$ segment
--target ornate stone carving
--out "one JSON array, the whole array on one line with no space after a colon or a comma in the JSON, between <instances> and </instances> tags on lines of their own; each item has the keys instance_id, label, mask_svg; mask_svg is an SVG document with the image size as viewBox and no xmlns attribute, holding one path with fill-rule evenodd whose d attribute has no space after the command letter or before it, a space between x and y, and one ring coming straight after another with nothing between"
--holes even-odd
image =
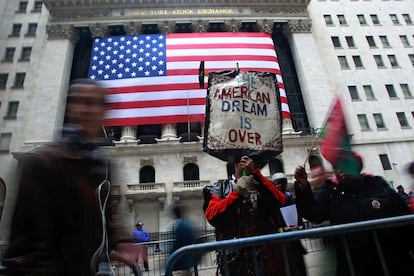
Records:
<instances>
[{"instance_id":1,"label":"ornate stone carving","mask_svg":"<svg viewBox=\"0 0 414 276\"><path fill-rule=\"evenodd\" d=\"M142 167L147 166L154 166L154 162L152 158L145 158L140 160L140 164Z\"/></svg>"},{"instance_id":2,"label":"ornate stone carving","mask_svg":"<svg viewBox=\"0 0 414 276\"><path fill-rule=\"evenodd\" d=\"M50 40L63 39L68 39L75 44L76 43L77 43L79 39L79 35L77 30L71 25L54 24L52 25L48 25L46 26L46 30L48 35L48 39Z\"/></svg>"},{"instance_id":3,"label":"ornate stone carving","mask_svg":"<svg viewBox=\"0 0 414 276\"><path fill-rule=\"evenodd\" d=\"M165 22L160 22L159 21L158 26L160 33L174 33L175 31L176 22L174 21L163 21Z\"/></svg>"},{"instance_id":4,"label":"ornate stone carving","mask_svg":"<svg viewBox=\"0 0 414 276\"><path fill-rule=\"evenodd\" d=\"M312 24L311 20L305 19L307 20L289 20L287 25L284 26L284 30L283 31L285 35L291 34L294 33L310 33L311 31Z\"/></svg>"},{"instance_id":5,"label":"ornate stone carving","mask_svg":"<svg viewBox=\"0 0 414 276\"><path fill-rule=\"evenodd\" d=\"M92 38L100 37L108 35L108 26L105 24L96 23L95 25L89 26L89 27L91 34Z\"/></svg>"},{"instance_id":6,"label":"ornate stone carving","mask_svg":"<svg viewBox=\"0 0 414 276\"><path fill-rule=\"evenodd\" d=\"M206 32L208 30L209 22L204 20L197 20L199 21L192 22L194 32Z\"/></svg>"},{"instance_id":7,"label":"ornate stone carving","mask_svg":"<svg viewBox=\"0 0 414 276\"><path fill-rule=\"evenodd\" d=\"M265 20L258 21L257 24L259 28L259 31L264 32L266 32L272 34L273 32L273 21L270 21L265 19Z\"/></svg>"},{"instance_id":8,"label":"ornate stone carving","mask_svg":"<svg viewBox=\"0 0 414 276\"><path fill-rule=\"evenodd\" d=\"M142 33L142 24L138 22L134 22L132 21L124 25L124 29L128 35L133 35Z\"/></svg>"},{"instance_id":9,"label":"ornate stone carving","mask_svg":"<svg viewBox=\"0 0 414 276\"><path fill-rule=\"evenodd\" d=\"M184 158L183 163L186 164L192 163L197 164L197 156L184 156Z\"/></svg>"},{"instance_id":10,"label":"ornate stone carving","mask_svg":"<svg viewBox=\"0 0 414 276\"><path fill-rule=\"evenodd\" d=\"M227 31L234 32L239 32L242 25L242 21L233 19L229 21L225 21L225 27Z\"/></svg>"}]
</instances>

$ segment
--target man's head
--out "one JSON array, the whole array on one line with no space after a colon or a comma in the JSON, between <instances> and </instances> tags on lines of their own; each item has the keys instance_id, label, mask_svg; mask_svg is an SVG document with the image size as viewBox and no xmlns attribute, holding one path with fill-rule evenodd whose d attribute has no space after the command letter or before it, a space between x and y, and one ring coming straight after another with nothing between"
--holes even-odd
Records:
<instances>
[{"instance_id":1,"label":"man's head","mask_svg":"<svg viewBox=\"0 0 414 276\"><path fill-rule=\"evenodd\" d=\"M399 193L403 193L404 191L404 187L401 185L397 186L396 188Z\"/></svg>"},{"instance_id":2,"label":"man's head","mask_svg":"<svg viewBox=\"0 0 414 276\"><path fill-rule=\"evenodd\" d=\"M105 98L107 91L96 82L88 79L81 79L73 81L69 87L68 94L66 115L69 123L76 126L76 127L80 133L82 139L87 140L92 140L100 136L99 134L102 132L102 128L105 112Z\"/></svg>"},{"instance_id":3,"label":"man's head","mask_svg":"<svg viewBox=\"0 0 414 276\"><path fill-rule=\"evenodd\" d=\"M284 173L280 172L273 174L271 178L272 181L277 187L280 191L285 192L287 191L287 177Z\"/></svg>"},{"instance_id":4,"label":"man's head","mask_svg":"<svg viewBox=\"0 0 414 276\"><path fill-rule=\"evenodd\" d=\"M137 229L142 229L142 228L144 224L140 221L138 221L135 226L136 226Z\"/></svg>"},{"instance_id":5,"label":"man's head","mask_svg":"<svg viewBox=\"0 0 414 276\"><path fill-rule=\"evenodd\" d=\"M333 167L335 174L336 177L339 183L343 184L347 184L354 183L356 179L360 178L360 173L363 168L363 163L361 155L355 152L352 152L352 156L353 160L349 160L346 162L355 162L355 166L357 167L358 175L353 175L342 170L341 169L334 166Z\"/></svg>"}]
</instances>

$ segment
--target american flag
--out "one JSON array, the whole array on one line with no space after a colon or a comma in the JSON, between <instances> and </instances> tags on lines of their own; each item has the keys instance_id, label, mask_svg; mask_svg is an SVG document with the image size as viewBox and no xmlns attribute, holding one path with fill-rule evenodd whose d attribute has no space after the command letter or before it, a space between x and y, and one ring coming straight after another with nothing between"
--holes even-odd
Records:
<instances>
[{"instance_id":1,"label":"american flag","mask_svg":"<svg viewBox=\"0 0 414 276\"><path fill-rule=\"evenodd\" d=\"M187 122L199 122L204 121L206 89L200 88L199 79L199 71L200 61L205 61L205 72L235 69L237 62L241 71L258 71L271 72L276 74L281 97L283 118L291 118L279 66L272 38L269 33L257 33L227 32L225 33L185 33L140 35L101 37L95 39L92 47L89 71L89 78L99 80L101 84L109 89L108 102L109 103L105 122L106 126L117 126ZM208 77L204 78L206 88Z\"/></svg>"}]
</instances>

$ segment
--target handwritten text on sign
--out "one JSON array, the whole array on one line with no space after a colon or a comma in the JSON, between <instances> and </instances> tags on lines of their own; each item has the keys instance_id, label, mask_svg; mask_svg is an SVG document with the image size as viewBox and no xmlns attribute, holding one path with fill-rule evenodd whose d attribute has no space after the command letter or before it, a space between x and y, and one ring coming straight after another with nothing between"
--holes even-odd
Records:
<instances>
[{"instance_id":1,"label":"handwritten text on sign","mask_svg":"<svg viewBox=\"0 0 414 276\"><path fill-rule=\"evenodd\" d=\"M216 83L213 79L209 88L210 106L210 115L209 136L214 137L215 143L222 141L216 145L223 149L223 143L225 144L224 148L231 149L240 149L265 150L271 148L271 141L280 135L278 126L280 126L280 120L274 80L271 75L265 76L260 76L253 72L240 72L236 77L227 79L222 77Z\"/></svg>"}]
</instances>

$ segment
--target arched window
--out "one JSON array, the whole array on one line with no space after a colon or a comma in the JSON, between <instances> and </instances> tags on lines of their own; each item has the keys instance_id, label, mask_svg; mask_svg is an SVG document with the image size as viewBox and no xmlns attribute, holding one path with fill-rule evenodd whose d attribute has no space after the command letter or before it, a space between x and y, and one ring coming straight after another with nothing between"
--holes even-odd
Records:
<instances>
[{"instance_id":1,"label":"arched window","mask_svg":"<svg viewBox=\"0 0 414 276\"><path fill-rule=\"evenodd\" d=\"M184 173L184 181L191 180L199 180L199 169L197 165L193 163L188 163L190 164L186 164L183 169Z\"/></svg>"},{"instance_id":2,"label":"arched window","mask_svg":"<svg viewBox=\"0 0 414 276\"><path fill-rule=\"evenodd\" d=\"M282 161L279 159L276 158L271 160L270 161L269 163L270 175L272 175L277 172L284 172L284 167Z\"/></svg>"},{"instance_id":3,"label":"arched window","mask_svg":"<svg viewBox=\"0 0 414 276\"><path fill-rule=\"evenodd\" d=\"M140 173L140 183L155 183L155 169L151 166L145 166L141 168Z\"/></svg>"}]
</instances>

